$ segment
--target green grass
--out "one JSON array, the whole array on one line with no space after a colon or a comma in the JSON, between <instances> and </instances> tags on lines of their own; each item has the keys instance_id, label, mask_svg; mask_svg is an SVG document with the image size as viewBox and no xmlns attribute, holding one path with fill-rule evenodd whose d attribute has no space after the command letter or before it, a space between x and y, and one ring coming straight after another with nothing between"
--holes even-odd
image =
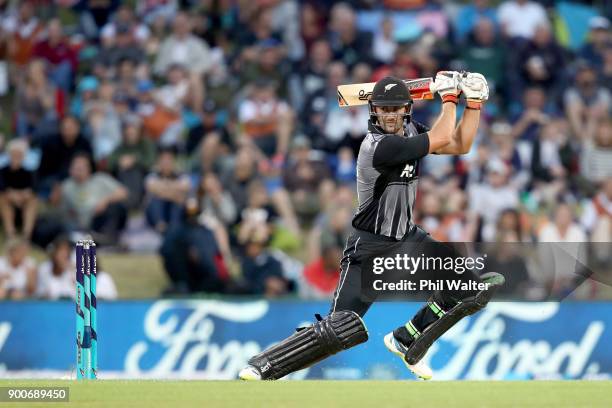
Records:
<instances>
[{"instance_id":1,"label":"green grass","mask_svg":"<svg viewBox=\"0 0 612 408\"><path fill-rule=\"evenodd\" d=\"M239 407L244 408L273 407L374 407L378 408L419 407L465 407L469 408L488 407L502 408L507 407L573 407L610 407L612 397L612 381L557 381L507 382L472 381L450 382L364 381L290 381L268 382L206 381L100 381L79 383L68 381L0 381L0 387L13 386L68 386L70 390L70 403L20 403L12 404L0 403L0 407L48 406L89 407L134 407L139 408L174 407Z\"/></svg>"}]
</instances>

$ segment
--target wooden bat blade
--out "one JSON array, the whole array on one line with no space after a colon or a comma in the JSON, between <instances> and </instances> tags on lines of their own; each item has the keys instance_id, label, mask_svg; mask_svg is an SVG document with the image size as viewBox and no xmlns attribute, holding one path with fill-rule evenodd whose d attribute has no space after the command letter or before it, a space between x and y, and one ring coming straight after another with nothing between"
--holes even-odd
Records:
<instances>
[{"instance_id":1,"label":"wooden bat blade","mask_svg":"<svg viewBox=\"0 0 612 408\"><path fill-rule=\"evenodd\" d=\"M366 105L373 90L375 83L371 82L372 83L367 83L340 85L337 88L337 93L339 106L344 107ZM431 78L417 78L419 79L404 80L409 89L413 100L426 100L433 99L433 94L430 89L430 85L434 80Z\"/></svg>"}]
</instances>

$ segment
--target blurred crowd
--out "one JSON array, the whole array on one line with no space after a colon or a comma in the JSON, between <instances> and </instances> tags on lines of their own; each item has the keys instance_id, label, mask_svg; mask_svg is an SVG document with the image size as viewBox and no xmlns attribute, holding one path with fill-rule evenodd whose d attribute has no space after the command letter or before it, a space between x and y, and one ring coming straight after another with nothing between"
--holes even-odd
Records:
<instances>
[{"instance_id":1,"label":"blurred crowd","mask_svg":"<svg viewBox=\"0 0 612 408\"><path fill-rule=\"evenodd\" d=\"M438 240L498 242L612 242L612 35L609 5L514 0L461 2L405 0L302 1L294 0L55 0L0 1L0 77L2 148L0 155L0 212L8 245L0 264L0 296L43 296L41 286L61 277L60 266L42 264L37 271L27 253L30 243L49 250L50 262L56 262L59 238L78 232L89 232L97 243L111 250L133 250L124 238L139 220L159 238L158 251L171 283L164 294L207 292L277 296L293 293L306 297L330 297L338 280L339 262L356 203L356 154L367 130L368 108L339 109L335 93L338 84L372 82L390 74L404 78L433 77L438 70L466 70L484 73L491 87L491 99L484 107L479 133L471 153L464 156L429 156L423 162L415 217ZM440 109L439 101L419 101L414 106L413 119L430 125ZM611 250L593 255L609 266Z\"/></svg>"}]
</instances>

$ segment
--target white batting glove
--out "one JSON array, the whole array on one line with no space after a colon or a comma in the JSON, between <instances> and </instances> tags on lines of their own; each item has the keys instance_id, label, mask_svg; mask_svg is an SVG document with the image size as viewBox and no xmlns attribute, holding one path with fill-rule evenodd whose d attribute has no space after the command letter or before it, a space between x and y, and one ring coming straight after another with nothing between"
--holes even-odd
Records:
<instances>
[{"instance_id":1,"label":"white batting glove","mask_svg":"<svg viewBox=\"0 0 612 408\"><path fill-rule=\"evenodd\" d=\"M433 92L437 92L441 97L443 102L452 102L456 104L460 91L459 84L460 73L453 71L439 71L436 75L435 79L429 89Z\"/></svg>"},{"instance_id":2,"label":"white batting glove","mask_svg":"<svg viewBox=\"0 0 612 408\"><path fill-rule=\"evenodd\" d=\"M466 106L471 109L480 109L483 102L489 99L489 88L485 77L479 73L468 73L463 74L460 79L459 87L466 97L467 102Z\"/></svg>"}]
</instances>

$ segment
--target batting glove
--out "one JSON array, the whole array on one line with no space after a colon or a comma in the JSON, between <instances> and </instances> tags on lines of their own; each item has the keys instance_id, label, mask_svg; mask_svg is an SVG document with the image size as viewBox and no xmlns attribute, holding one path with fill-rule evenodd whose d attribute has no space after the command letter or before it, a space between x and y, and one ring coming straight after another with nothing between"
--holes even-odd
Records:
<instances>
[{"instance_id":1,"label":"batting glove","mask_svg":"<svg viewBox=\"0 0 612 408\"><path fill-rule=\"evenodd\" d=\"M443 103L450 102L457 104L458 98L461 91L459 87L459 82L460 74L455 71L441 71L437 73L434 81L430 88L431 92L437 92L442 99Z\"/></svg>"},{"instance_id":2,"label":"batting glove","mask_svg":"<svg viewBox=\"0 0 612 408\"><path fill-rule=\"evenodd\" d=\"M479 73L465 73L460 77L459 85L467 100L466 107L469 109L481 109L482 103L488 99L489 95L489 88L485 77Z\"/></svg>"}]
</instances>

